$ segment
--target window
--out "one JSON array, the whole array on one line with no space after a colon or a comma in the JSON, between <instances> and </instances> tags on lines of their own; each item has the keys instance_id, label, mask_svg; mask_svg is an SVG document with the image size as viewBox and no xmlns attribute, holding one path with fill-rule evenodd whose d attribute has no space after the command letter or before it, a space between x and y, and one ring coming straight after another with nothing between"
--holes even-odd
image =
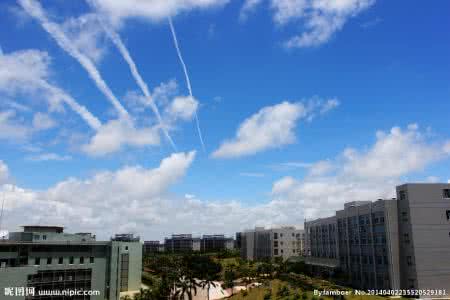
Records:
<instances>
[{"instance_id":1,"label":"window","mask_svg":"<svg viewBox=\"0 0 450 300\"><path fill-rule=\"evenodd\" d=\"M278 247L278 241L274 241L274 247Z\"/></svg>"},{"instance_id":2,"label":"window","mask_svg":"<svg viewBox=\"0 0 450 300\"><path fill-rule=\"evenodd\" d=\"M400 213L402 214L402 221L407 222L408 220L408 214L409 213L405 212Z\"/></svg>"},{"instance_id":3,"label":"window","mask_svg":"<svg viewBox=\"0 0 450 300\"><path fill-rule=\"evenodd\" d=\"M446 214L447 220L450 220L450 210L446 210Z\"/></svg>"},{"instance_id":4,"label":"window","mask_svg":"<svg viewBox=\"0 0 450 300\"><path fill-rule=\"evenodd\" d=\"M408 243L406 244L410 243L409 235L410 234L406 233L404 235L404 243Z\"/></svg>"},{"instance_id":5,"label":"window","mask_svg":"<svg viewBox=\"0 0 450 300\"><path fill-rule=\"evenodd\" d=\"M94 257L90 257L90 262L91 264L94 263Z\"/></svg>"},{"instance_id":6,"label":"window","mask_svg":"<svg viewBox=\"0 0 450 300\"><path fill-rule=\"evenodd\" d=\"M407 265L409 266L413 265L412 258L411 256L407 256L406 259L407 257Z\"/></svg>"},{"instance_id":7,"label":"window","mask_svg":"<svg viewBox=\"0 0 450 300\"><path fill-rule=\"evenodd\" d=\"M282 255L284 251L283 250L282 248L280 251Z\"/></svg>"},{"instance_id":8,"label":"window","mask_svg":"<svg viewBox=\"0 0 450 300\"><path fill-rule=\"evenodd\" d=\"M35 240L39 240L40 238L40 236L38 235L34 235L33 238Z\"/></svg>"},{"instance_id":9,"label":"window","mask_svg":"<svg viewBox=\"0 0 450 300\"><path fill-rule=\"evenodd\" d=\"M292 233L292 237L295 237L295 235L296 234Z\"/></svg>"},{"instance_id":10,"label":"window","mask_svg":"<svg viewBox=\"0 0 450 300\"><path fill-rule=\"evenodd\" d=\"M72 255L69 259L69 264L74 264L74 258Z\"/></svg>"},{"instance_id":11,"label":"window","mask_svg":"<svg viewBox=\"0 0 450 300\"><path fill-rule=\"evenodd\" d=\"M274 239L278 239L278 234L276 231L274 234Z\"/></svg>"},{"instance_id":12,"label":"window","mask_svg":"<svg viewBox=\"0 0 450 300\"><path fill-rule=\"evenodd\" d=\"M79 263L82 264L84 264L84 257L80 257L79 259Z\"/></svg>"},{"instance_id":13,"label":"window","mask_svg":"<svg viewBox=\"0 0 450 300\"><path fill-rule=\"evenodd\" d=\"M34 265L40 265L40 258L38 257L36 257L34 263Z\"/></svg>"},{"instance_id":14,"label":"window","mask_svg":"<svg viewBox=\"0 0 450 300\"><path fill-rule=\"evenodd\" d=\"M52 259L53 258L49 257L47 259L47 264L52 264Z\"/></svg>"},{"instance_id":15,"label":"window","mask_svg":"<svg viewBox=\"0 0 450 300\"><path fill-rule=\"evenodd\" d=\"M399 194L400 198L399 196L400 200L406 200L407 197L406 192L407 191L400 191Z\"/></svg>"},{"instance_id":16,"label":"window","mask_svg":"<svg viewBox=\"0 0 450 300\"><path fill-rule=\"evenodd\" d=\"M280 233L280 238L282 238L283 237L283 233Z\"/></svg>"},{"instance_id":17,"label":"window","mask_svg":"<svg viewBox=\"0 0 450 300\"><path fill-rule=\"evenodd\" d=\"M281 246L284 246L282 245L284 244L282 240L280 243Z\"/></svg>"},{"instance_id":18,"label":"window","mask_svg":"<svg viewBox=\"0 0 450 300\"><path fill-rule=\"evenodd\" d=\"M63 264L63 257L59 257L58 260L58 264Z\"/></svg>"},{"instance_id":19,"label":"window","mask_svg":"<svg viewBox=\"0 0 450 300\"><path fill-rule=\"evenodd\" d=\"M443 192L443 197L446 198L450 198L450 189L444 189Z\"/></svg>"},{"instance_id":20,"label":"window","mask_svg":"<svg viewBox=\"0 0 450 300\"><path fill-rule=\"evenodd\" d=\"M128 246L125 246L125 250L127 251L128 250Z\"/></svg>"},{"instance_id":21,"label":"window","mask_svg":"<svg viewBox=\"0 0 450 300\"><path fill-rule=\"evenodd\" d=\"M278 255L278 249L274 249L274 255Z\"/></svg>"},{"instance_id":22,"label":"window","mask_svg":"<svg viewBox=\"0 0 450 300\"><path fill-rule=\"evenodd\" d=\"M46 234L45 236L44 234L42 237L43 240L46 240L47 238Z\"/></svg>"}]
</instances>

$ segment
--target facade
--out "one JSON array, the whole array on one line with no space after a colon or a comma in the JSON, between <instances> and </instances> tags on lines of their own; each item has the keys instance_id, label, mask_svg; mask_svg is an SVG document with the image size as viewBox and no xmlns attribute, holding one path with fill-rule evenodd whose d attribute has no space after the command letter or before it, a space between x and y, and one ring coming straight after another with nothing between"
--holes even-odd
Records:
<instances>
[{"instance_id":1,"label":"facade","mask_svg":"<svg viewBox=\"0 0 450 300\"><path fill-rule=\"evenodd\" d=\"M161 241L144 241L143 247L143 251L144 255L147 255L162 252L164 251L164 245L159 242Z\"/></svg>"},{"instance_id":2,"label":"facade","mask_svg":"<svg viewBox=\"0 0 450 300\"><path fill-rule=\"evenodd\" d=\"M192 234L174 234L169 238L165 239L164 247L164 251L169 252L195 252L201 250L201 239L198 237L193 237Z\"/></svg>"},{"instance_id":3,"label":"facade","mask_svg":"<svg viewBox=\"0 0 450 300\"><path fill-rule=\"evenodd\" d=\"M86 290L96 291L97 295L78 295L70 299L120 299L120 292L139 290L141 282L142 260L142 247L139 242L107 241L96 241L94 236L89 233L68 234L63 232L63 228L55 226L25 226L23 232L14 232L9 234L9 239L0 241L0 299L7 299L12 298L4 294L3 288L34 288L34 296L29 295L26 299L63 299L60 297L38 296L38 290ZM24 295L15 297L15 299L25 299Z\"/></svg>"},{"instance_id":4,"label":"facade","mask_svg":"<svg viewBox=\"0 0 450 300\"><path fill-rule=\"evenodd\" d=\"M397 199L371 201L358 201L346 203L343 210L336 211L336 215L328 218L305 222L307 259L306 263L314 267L325 267L329 269L339 269L346 275L348 283L357 288L384 289L443 289L450 290L450 184L406 184L397 187Z\"/></svg>"},{"instance_id":5,"label":"facade","mask_svg":"<svg viewBox=\"0 0 450 300\"><path fill-rule=\"evenodd\" d=\"M450 184L406 184L397 187L398 207L400 256L400 284L402 288L419 289L446 289L448 294L450 290Z\"/></svg>"},{"instance_id":6,"label":"facade","mask_svg":"<svg viewBox=\"0 0 450 300\"><path fill-rule=\"evenodd\" d=\"M302 256L304 253L304 231L293 227L285 227L266 229L262 227L257 227L253 230L249 230L239 233L241 249L241 256L243 259L254 260L261 260L279 257L285 260L293 256Z\"/></svg>"},{"instance_id":7,"label":"facade","mask_svg":"<svg viewBox=\"0 0 450 300\"><path fill-rule=\"evenodd\" d=\"M201 241L201 251L204 252L216 252L226 250L233 250L234 248L234 241L232 238L228 238L223 235L203 235Z\"/></svg>"}]
</instances>

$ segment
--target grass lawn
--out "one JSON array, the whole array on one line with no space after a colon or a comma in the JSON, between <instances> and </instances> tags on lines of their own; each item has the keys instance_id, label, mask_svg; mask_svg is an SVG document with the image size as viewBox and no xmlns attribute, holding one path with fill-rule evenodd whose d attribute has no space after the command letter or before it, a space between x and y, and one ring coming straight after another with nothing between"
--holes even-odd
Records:
<instances>
[{"instance_id":1,"label":"grass lawn","mask_svg":"<svg viewBox=\"0 0 450 300\"><path fill-rule=\"evenodd\" d=\"M241 292L228 299L233 300L264 300L264 296L268 293L268 291L272 290L272 297L269 299L276 300L291 300L298 299L294 297L297 292L300 296L299 300L305 299L301 296L306 293L307 297L306 299L313 299L333 300L333 296L321 296L320 298L317 296L314 298L313 291L303 291L299 289L290 288L288 284L279 280L272 280L268 286L264 287L253 288L248 291L248 295L244 296L243 292ZM365 299L376 300L385 300L390 299L386 297L374 296L361 296L349 295L344 297L347 300L361 300ZM281 286L285 286L289 288L289 296L284 296L278 297L277 293Z\"/></svg>"}]
</instances>

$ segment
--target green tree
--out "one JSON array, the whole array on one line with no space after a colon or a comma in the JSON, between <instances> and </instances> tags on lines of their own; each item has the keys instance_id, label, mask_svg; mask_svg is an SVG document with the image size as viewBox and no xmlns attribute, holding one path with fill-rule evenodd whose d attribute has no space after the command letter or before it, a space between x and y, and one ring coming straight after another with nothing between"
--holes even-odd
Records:
<instances>
[{"instance_id":1,"label":"green tree","mask_svg":"<svg viewBox=\"0 0 450 300\"><path fill-rule=\"evenodd\" d=\"M231 290L232 296L234 291L233 290L235 285L235 281L237 278L236 266L234 265L228 265L225 270L224 275L224 287L226 288L230 288Z\"/></svg>"}]
</instances>

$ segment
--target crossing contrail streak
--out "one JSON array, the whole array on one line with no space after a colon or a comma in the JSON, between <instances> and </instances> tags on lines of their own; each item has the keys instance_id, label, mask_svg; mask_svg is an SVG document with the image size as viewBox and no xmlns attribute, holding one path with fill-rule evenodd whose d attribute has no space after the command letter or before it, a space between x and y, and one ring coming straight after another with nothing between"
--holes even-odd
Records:
<instances>
[{"instance_id":1,"label":"crossing contrail streak","mask_svg":"<svg viewBox=\"0 0 450 300\"><path fill-rule=\"evenodd\" d=\"M147 99L149 103L151 108L156 116L159 123L164 134L168 140L175 151L176 151L176 146L168 132L162 120L161 115L154 101L147 85L144 81L137 68L137 67L128 50L122 41L118 33L110 29L106 26L102 20L100 21L105 31L112 41L116 46L124 59L127 63L129 67L133 77Z\"/></svg>"},{"instance_id":2,"label":"crossing contrail streak","mask_svg":"<svg viewBox=\"0 0 450 300\"><path fill-rule=\"evenodd\" d=\"M175 30L172 21L171 17L169 17L169 24L177 54L183 69L186 81L186 82L190 96L194 99L190 80L185 62L184 62L178 42ZM196 120L196 124L199 137L203 150L204 151L205 151L205 147L200 127L199 120L197 113L195 110L194 115Z\"/></svg>"},{"instance_id":3,"label":"crossing contrail streak","mask_svg":"<svg viewBox=\"0 0 450 300\"><path fill-rule=\"evenodd\" d=\"M62 49L77 60L88 73L91 78L100 90L111 102L122 118L129 119L129 114L116 97L103 79L95 65L88 57L78 50L78 48L74 46L62 30L59 25L50 21L47 17L40 4L33 0L18 0L19 3L28 14L38 20L41 25L52 37Z\"/></svg>"},{"instance_id":4,"label":"crossing contrail streak","mask_svg":"<svg viewBox=\"0 0 450 300\"><path fill-rule=\"evenodd\" d=\"M102 125L98 118L95 117L92 113L87 110L87 108L81 105L74 99L69 95L59 88L52 85L46 82L42 82L41 84L43 88L44 88L60 98L73 110L80 115L81 118L93 129L97 131Z\"/></svg>"}]
</instances>

